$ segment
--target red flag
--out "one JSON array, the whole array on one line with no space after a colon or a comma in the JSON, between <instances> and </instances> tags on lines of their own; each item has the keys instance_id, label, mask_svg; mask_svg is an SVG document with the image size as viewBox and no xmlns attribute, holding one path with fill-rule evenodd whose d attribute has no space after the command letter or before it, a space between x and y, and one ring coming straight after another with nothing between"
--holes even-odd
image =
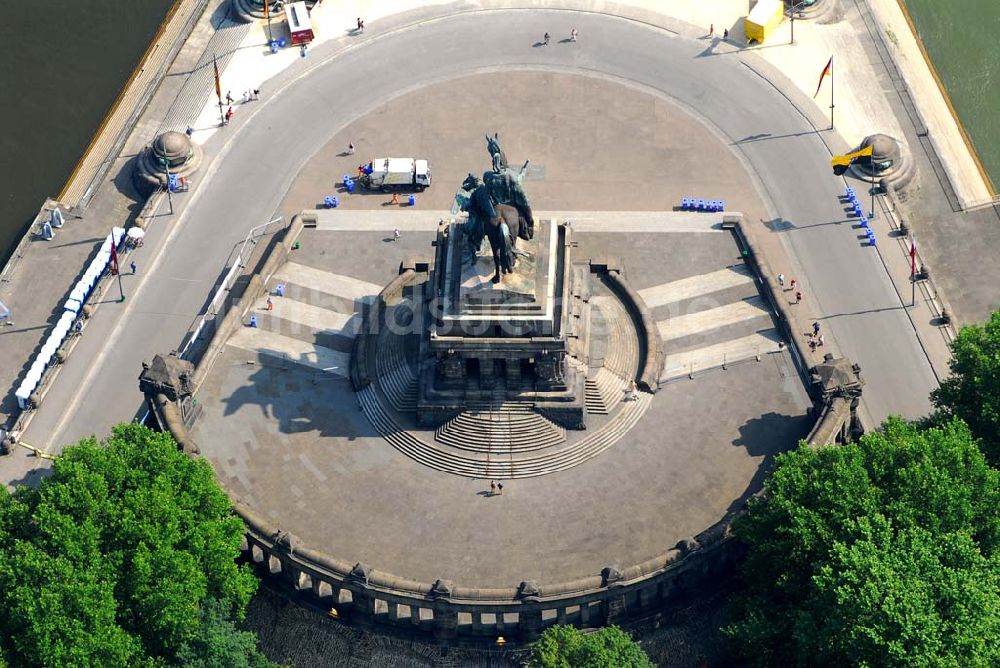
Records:
<instances>
[{"instance_id":1,"label":"red flag","mask_svg":"<svg viewBox=\"0 0 1000 668\"><path fill-rule=\"evenodd\" d=\"M215 88L217 96L221 102L221 89L219 72L217 64L217 58L213 59L214 74Z\"/></svg>"},{"instance_id":2,"label":"red flag","mask_svg":"<svg viewBox=\"0 0 1000 668\"><path fill-rule=\"evenodd\" d=\"M832 64L833 56L831 56L828 62L821 73L814 98L818 95L824 79L828 75L832 75Z\"/></svg>"},{"instance_id":3,"label":"red flag","mask_svg":"<svg viewBox=\"0 0 1000 668\"><path fill-rule=\"evenodd\" d=\"M911 277L915 277L915 258L916 256L915 241L911 239L911 247L910 251L911 265Z\"/></svg>"},{"instance_id":4,"label":"red flag","mask_svg":"<svg viewBox=\"0 0 1000 668\"><path fill-rule=\"evenodd\" d=\"M119 268L118 257L116 247L112 241L111 250L111 269L112 275L117 275L119 272Z\"/></svg>"}]
</instances>

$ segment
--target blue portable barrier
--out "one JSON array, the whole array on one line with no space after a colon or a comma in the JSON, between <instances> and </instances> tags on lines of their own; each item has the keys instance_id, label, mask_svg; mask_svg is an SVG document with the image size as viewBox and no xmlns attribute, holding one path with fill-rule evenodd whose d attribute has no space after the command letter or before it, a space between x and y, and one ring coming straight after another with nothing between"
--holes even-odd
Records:
<instances>
[{"instance_id":1,"label":"blue portable barrier","mask_svg":"<svg viewBox=\"0 0 1000 668\"><path fill-rule=\"evenodd\" d=\"M273 40L270 44L270 49L272 54L274 54L278 52L279 48L278 42Z\"/></svg>"},{"instance_id":2,"label":"blue portable barrier","mask_svg":"<svg viewBox=\"0 0 1000 668\"><path fill-rule=\"evenodd\" d=\"M686 198L682 198L681 201L681 209L682 211L686 211L688 207L688 199Z\"/></svg>"},{"instance_id":3,"label":"blue portable barrier","mask_svg":"<svg viewBox=\"0 0 1000 668\"><path fill-rule=\"evenodd\" d=\"M326 208L334 208L335 204L334 203L334 198L328 195L324 197L324 204Z\"/></svg>"},{"instance_id":4,"label":"blue portable barrier","mask_svg":"<svg viewBox=\"0 0 1000 668\"><path fill-rule=\"evenodd\" d=\"M253 328L257 328L258 324L256 315L251 315L249 321L249 327Z\"/></svg>"},{"instance_id":5,"label":"blue portable barrier","mask_svg":"<svg viewBox=\"0 0 1000 668\"><path fill-rule=\"evenodd\" d=\"M355 183L352 179L348 179L345 185L346 190L350 193L353 193L355 189Z\"/></svg>"},{"instance_id":6,"label":"blue portable barrier","mask_svg":"<svg viewBox=\"0 0 1000 668\"><path fill-rule=\"evenodd\" d=\"M344 174L342 179L342 183L346 188L346 184L351 180L351 178L349 174Z\"/></svg>"},{"instance_id":7,"label":"blue portable barrier","mask_svg":"<svg viewBox=\"0 0 1000 668\"><path fill-rule=\"evenodd\" d=\"M698 211L704 211L705 209L705 200L700 198L699 198L696 203L696 207Z\"/></svg>"},{"instance_id":8,"label":"blue portable barrier","mask_svg":"<svg viewBox=\"0 0 1000 668\"><path fill-rule=\"evenodd\" d=\"M416 198L415 195L411 194L408 197L408 205L411 206L415 206L416 202Z\"/></svg>"},{"instance_id":9,"label":"blue portable barrier","mask_svg":"<svg viewBox=\"0 0 1000 668\"><path fill-rule=\"evenodd\" d=\"M860 223L862 228L869 229L869 222L867 218L864 214L860 214Z\"/></svg>"}]
</instances>

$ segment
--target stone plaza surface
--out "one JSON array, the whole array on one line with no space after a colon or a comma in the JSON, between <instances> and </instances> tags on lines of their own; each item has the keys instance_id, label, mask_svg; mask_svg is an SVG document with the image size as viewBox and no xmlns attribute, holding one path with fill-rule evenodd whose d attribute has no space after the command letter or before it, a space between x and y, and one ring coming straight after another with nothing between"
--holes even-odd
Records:
<instances>
[{"instance_id":1,"label":"stone plaza surface","mask_svg":"<svg viewBox=\"0 0 1000 668\"><path fill-rule=\"evenodd\" d=\"M774 455L794 445L810 428L808 397L787 352L767 352L727 367L674 377L655 395L638 423L603 453L574 468L535 478L507 481L503 496L488 496L489 481L453 475L428 468L394 449L369 424L344 373L347 347L366 292L391 279L398 263L394 253L424 250L433 238L431 230L407 234L402 250L378 232L305 230L301 247L275 277L286 285L285 298L272 297L273 311L261 300L253 309L259 327L238 329L195 396L204 410L192 433L228 491L310 547L387 572L426 581L442 577L466 585L509 586L527 578L549 583L595 573L608 564L625 565L642 561L715 523L759 488ZM751 335L773 336L773 324L752 281L740 269L738 249L730 232L621 234L611 231L578 233L577 258L598 252L622 254L632 286L656 299L652 315L669 330L676 321L680 330L667 351L694 353ZM364 246L383 244L395 252L380 259L343 257L342 251L348 241ZM747 319L728 320L723 312L738 304L752 304L755 314ZM304 323L297 318L308 309L330 314ZM704 320L689 329L682 322L695 315ZM413 433L433 442L434 432L417 431Z\"/></svg>"}]
</instances>

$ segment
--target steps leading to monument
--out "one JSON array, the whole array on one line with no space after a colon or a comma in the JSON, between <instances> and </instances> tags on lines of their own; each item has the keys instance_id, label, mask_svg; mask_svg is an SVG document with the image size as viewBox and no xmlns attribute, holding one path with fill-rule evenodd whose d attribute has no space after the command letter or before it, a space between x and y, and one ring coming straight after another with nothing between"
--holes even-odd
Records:
<instances>
[{"instance_id":1,"label":"steps leading to monument","mask_svg":"<svg viewBox=\"0 0 1000 668\"><path fill-rule=\"evenodd\" d=\"M580 464L598 455L616 442L638 422L652 401L652 394L639 393L637 401L624 403L622 407L605 425L577 441L557 450L551 449L532 455L492 452L483 453L479 456L469 456L433 442L427 442L400 426L386 410L378 393L372 385L357 393L361 409L373 426L395 449L416 461L433 469L472 478L501 478L505 479L535 477L567 469Z\"/></svg>"},{"instance_id":2,"label":"steps leading to monument","mask_svg":"<svg viewBox=\"0 0 1000 668\"><path fill-rule=\"evenodd\" d=\"M379 387L389 403L395 410L403 412L416 411L417 393L417 377L407 358L406 351L406 335L393 334L386 328L380 333L378 351L376 355L376 369Z\"/></svg>"},{"instance_id":3,"label":"steps leading to monument","mask_svg":"<svg viewBox=\"0 0 1000 668\"><path fill-rule=\"evenodd\" d=\"M495 453L526 452L548 448L561 444L566 440L566 430L533 411L509 411L502 408L492 411L464 411L437 429L434 439L444 445L465 451Z\"/></svg>"},{"instance_id":4,"label":"steps leading to monument","mask_svg":"<svg viewBox=\"0 0 1000 668\"><path fill-rule=\"evenodd\" d=\"M608 328L607 347L604 359L604 367L624 379L634 379L638 371L639 357L640 352L637 332L632 319L622 304L616 299L601 296L592 298L591 304L597 306L601 311Z\"/></svg>"},{"instance_id":5,"label":"steps leading to monument","mask_svg":"<svg viewBox=\"0 0 1000 668\"><path fill-rule=\"evenodd\" d=\"M622 401L627 384L619 377L603 368L599 368L596 372L591 372L586 381L586 404L588 413L607 415Z\"/></svg>"},{"instance_id":6,"label":"steps leading to monument","mask_svg":"<svg viewBox=\"0 0 1000 668\"><path fill-rule=\"evenodd\" d=\"M665 347L672 354L676 354L707 347L730 341L741 339L759 332L773 329L775 325L768 311L761 311L758 315L738 322L734 322L665 341Z\"/></svg>"}]
</instances>

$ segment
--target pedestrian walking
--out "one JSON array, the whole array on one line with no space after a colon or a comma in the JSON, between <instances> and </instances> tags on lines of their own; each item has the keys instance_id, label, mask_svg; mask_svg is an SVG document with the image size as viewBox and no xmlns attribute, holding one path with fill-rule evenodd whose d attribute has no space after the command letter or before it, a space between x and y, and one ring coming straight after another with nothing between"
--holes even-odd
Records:
<instances>
[{"instance_id":1,"label":"pedestrian walking","mask_svg":"<svg viewBox=\"0 0 1000 668\"><path fill-rule=\"evenodd\" d=\"M724 29L723 38L725 40L727 40L729 36L729 32L728 29Z\"/></svg>"},{"instance_id":2,"label":"pedestrian walking","mask_svg":"<svg viewBox=\"0 0 1000 668\"><path fill-rule=\"evenodd\" d=\"M497 489L496 482L491 480L490 483L490 496L492 496L496 494L497 493Z\"/></svg>"},{"instance_id":3,"label":"pedestrian walking","mask_svg":"<svg viewBox=\"0 0 1000 668\"><path fill-rule=\"evenodd\" d=\"M225 115L225 119L227 123L230 121L234 114L234 112L232 106L229 106Z\"/></svg>"},{"instance_id":4,"label":"pedestrian walking","mask_svg":"<svg viewBox=\"0 0 1000 668\"><path fill-rule=\"evenodd\" d=\"M259 97L260 91L258 88L254 88L252 92L253 96L253 100L259 100Z\"/></svg>"},{"instance_id":5,"label":"pedestrian walking","mask_svg":"<svg viewBox=\"0 0 1000 668\"><path fill-rule=\"evenodd\" d=\"M792 278L790 282L790 289L795 290L797 286L797 282L796 279Z\"/></svg>"},{"instance_id":6,"label":"pedestrian walking","mask_svg":"<svg viewBox=\"0 0 1000 668\"><path fill-rule=\"evenodd\" d=\"M810 338L809 341L809 346L811 351L815 351L817 346L817 341L814 339Z\"/></svg>"},{"instance_id":7,"label":"pedestrian walking","mask_svg":"<svg viewBox=\"0 0 1000 668\"><path fill-rule=\"evenodd\" d=\"M813 325L812 326L813 332L813 336L815 336L819 335L820 329L820 324L818 321L814 321Z\"/></svg>"},{"instance_id":8,"label":"pedestrian walking","mask_svg":"<svg viewBox=\"0 0 1000 668\"><path fill-rule=\"evenodd\" d=\"M393 193L390 203L392 205L397 205L399 204L399 200L398 193Z\"/></svg>"},{"instance_id":9,"label":"pedestrian walking","mask_svg":"<svg viewBox=\"0 0 1000 668\"><path fill-rule=\"evenodd\" d=\"M266 310L269 311L273 310L273 304L272 300L269 296L266 301Z\"/></svg>"},{"instance_id":10,"label":"pedestrian walking","mask_svg":"<svg viewBox=\"0 0 1000 668\"><path fill-rule=\"evenodd\" d=\"M499 495L503 496L503 489L504 487L502 482L498 481L497 484Z\"/></svg>"},{"instance_id":11,"label":"pedestrian walking","mask_svg":"<svg viewBox=\"0 0 1000 668\"><path fill-rule=\"evenodd\" d=\"M802 299L802 292L800 291L796 291L795 296L796 301L795 302L796 304L801 303Z\"/></svg>"},{"instance_id":12,"label":"pedestrian walking","mask_svg":"<svg viewBox=\"0 0 1000 668\"><path fill-rule=\"evenodd\" d=\"M357 32L359 33L363 33L364 29L364 22L359 16L357 19Z\"/></svg>"},{"instance_id":13,"label":"pedestrian walking","mask_svg":"<svg viewBox=\"0 0 1000 668\"><path fill-rule=\"evenodd\" d=\"M353 143L349 143L348 150L348 155L353 155L355 152L355 147Z\"/></svg>"},{"instance_id":14,"label":"pedestrian walking","mask_svg":"<svg viewBox=\"0 0 1000 668\"><path fill-rule=\"evenodd\" d=\"M190 126L187 126L185 133L188 137L192 137L194 130L194 128Z\"/></svg>"},{"instance_id":15,"label":"pedestrian walking","mask_svg":"<svg viewBox=\"0 0 1000 668\"><path fill-rule=\"evenodd\" d=\"M363 165L359 165L357 169L359 179L363 178L365 174L364 173L364 167Z\"/></svg>"},{"instance_id":16,"label":"pedestrian walking","mask_svg":"<svg viewBox=\"0 0 1000 668\"><path fill-rule=\"evenodd\" d=\"M135 261L134 260L130 262L130 266L131 274L134 275L137 273L137 266Z\"/></svg>"},{"instance_id":17,"label":"pedestrian walking","mask_svg":"<svg viewBox=\"0 0 1000 668\"><path fill-rule=\"evenodd\" d=\"M571 30L570 39L571 42L576 42L577 40L578 33L576 29L575 28Z\"/></svg>"},{"instance_id":18,"label":"pedestrian walking","mask_svg":"<svg viewBox=\"0 0 1000 668\"><path fill-rule=\"evenodd\" d=\"M820 334L818 338L818 346L823 346L825 342L825 338L824 335Z\"/></svg>"},{"instance_id":19,"label":"pedestrian walking","mask_svg":"<svg viewBox=\"0 0 1000 668\"><path fill-rule=\"evenodd\" d=\"M545 32L543 38L544 45L548 45L550 41L550 36L548 32Z\"/></svg>"},{"instance_id":20,"label":"pedestrian walking","mask_svg":"<svg viewBox=\"0 0 1000 668\"><path fill-rule=\"evenodd\" d=\"M779 273L777 277L778 282L780 287L784 288L785 277L783 273Z\"/></svg>"},{"instance_id":21,"label":"pedestrian walking","mask_svg":"<svg viewBox=\"0 0 1000 668\"><path fill-rule=\"evenodd\" d=\"M398 242L401 236L399 231L397 227L393 232L393 240L394 242Z\"/></svg>"},{"instance_id":22,"label":"pedestrian walking","mask_svg":"<svg viewBox=\"0 0 1000 668\"><path fill-rule=\"evenodd\" d=\"M710 23L709 36L712 37L714 36L714 23L712 23L711 25Z\"/></svg>"},{"instance_id":23,"label":"pedestrian walking","mask_svg":"<svg viewBox=\"0 0 1000 668\"><path fill-rule=\"evenodd\" d=\"M226 98L226 103L231 105L233 103L234 99L231 94L231 91L227 91Z\"/></svg>"}]
</instances>

